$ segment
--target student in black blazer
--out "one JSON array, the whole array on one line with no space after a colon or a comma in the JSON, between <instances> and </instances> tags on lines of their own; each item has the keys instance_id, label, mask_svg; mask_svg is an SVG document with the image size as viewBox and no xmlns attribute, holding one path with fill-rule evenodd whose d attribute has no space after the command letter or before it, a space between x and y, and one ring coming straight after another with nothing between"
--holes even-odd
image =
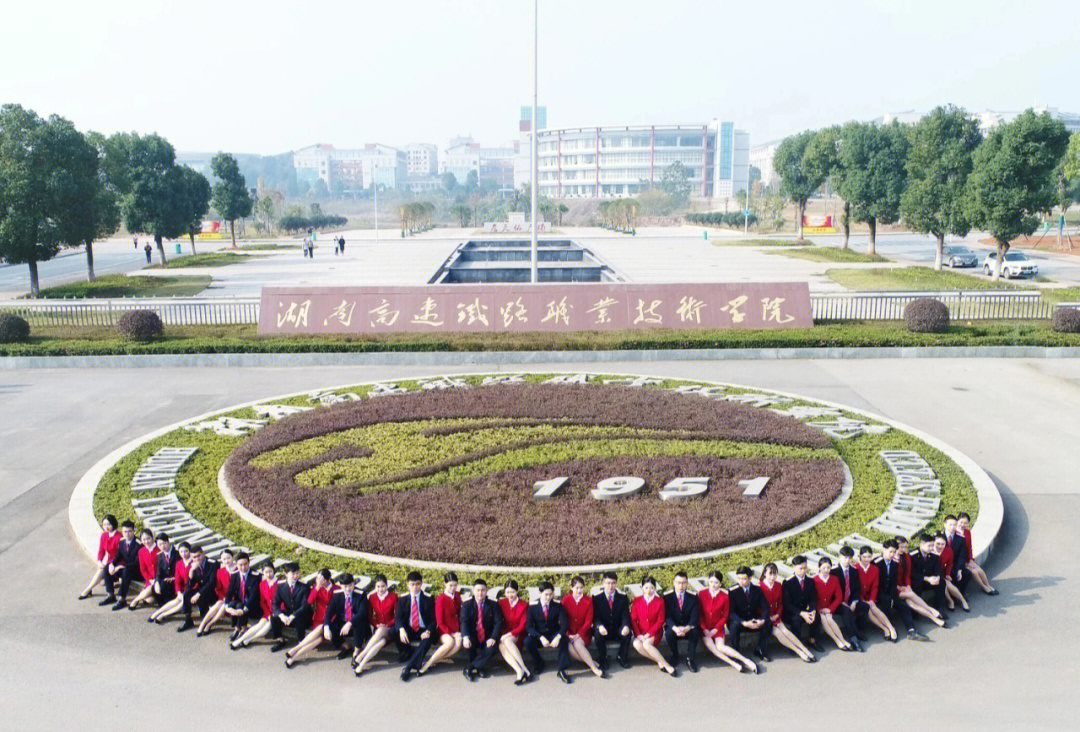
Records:
<instances>
[{"instance_id":1,"label":"student in black blazer","mask_svg":"<svg viewBox=\"0 0 1080 732\"><path fill-rule=\"evenodd\" d=\"M484 678L489 676L486 665L498 650L498 644L503 632L504 621L502 612L497 603L487 597L488 587L484 578L477 578L473 584L473 596L462 604L459 623L463 646L468 652L468 662L462 672L468 680L474 681L478 675Z\"/></svg>"},{"instance_id":2,"label":"student in black blazer","mask_svg":"<svg viewBox=\"0 0 1080 732\"><path fill-rule=\"evenodd\" d=\"M230 642L234 641L248 628L249 624L261 618L261 607L259 591L259 578L251 571L249 554L242 551L237 554L236 561L238 571L231 576L225 597L225 613L230 616L233 629Z\"/></svg>"},{"instance_id":3,"label":"student in black blazer","mask_svg":"<svg viewBox=\"0 0 1080 732\"><path fill-rule=\"evenodd\" d=\"M126 604L126 596L132 580L141 580L138 558L140 544L135 534L133 521L124 521L121 525L122 538L119 543L116 557L113 563L114 567L119 569L120 582L118 600L110 607L114 611L122 609ZM107 573L105 579L105 585L110 597L113 593L113 584L115 575Z\"/></svg>"},{"instance_id":4,"label":"student in black blazer","mask_svg":"<svg viewBox=\"0 0 1080 732\"><path fill-rule=\"evenodd\" d=\"M279 652L287 645L282 633L286 626L296 631L298 641L304 639L310 627L312 615L312 609L308 601L310 587L299 579L300 573L299 565L294 562L285 565L286 581L278 584L275 593L271 619L271 634L276 640L269 650Z\"/></svg>"},{"instance_id":5,"label":"student in black blazer","mask_svg":"<svg viewBox=\"0 0 1080 732\"><path fill-rule=\"evenodd\" d=\"M195 627L192 618L192 610L196 605L199 609L201 617L205 618L210 608L216 601L215 587L216 583L216 576L219 565L206 557L201 545L195 545L190 548L193 560L189 570L189 581L183 596L183 611L185 615L185 621L176 631L183 632Z\"/></svg>"},{"instance_id":6,"label":"student in black blazer","mask_svg":"<svg viewBox=\"0 0 1080 732\"><path fill-rule=\"evenodd\" d=\"M175 568L180 559L180 555L177 549L173 547L167 534L163 532L158 534L156 541L159 551L156 561L156 571L153 586L153 594L155 599L160 607L174 598L176 594L175 587Z\"/></svg>"},{"instance_id":7,"label":"student in black blazer","mask_svg":"<svg viewBox=\"0 0 1080 732\"><path fill-rule=\"evenodd\" d=\"M419 676L423 675L421 667L434 641L437 631L433 598L422 591L422 575L414 570L407 575L407 584L409 592L398 599L395 621L395 627L397 631L396 642L399 653L399 661L405 664L401 672L401 681L410 681L413 671ZM416 643L415 649L411 646Z\"/></svg>"},{"instance_id":8,"label":"student in black blazer","mask_svg":"<svg viewBox=\"0 0 1080 732\"><path fill-rule=\"evenodd\" d=\"M912 555L912 589L919 596L929 595L931 599L929 604L944 618L948 618L945 611L945 580L942 574L940 561L937 555L932 552L933 538L928 534L921 534L919 541L919 551Z\"/></svg>"},{"instance_id":9,"label":"student in black blazer","mask_svg":"<svg viewBox=\"0 0 1080 732\"><path fill-rule=\"evenodd\" d=\"M944 518L943 531L947 545L952 549L953 557L952 573L949 579L963 594L971 578L971 573L967 568L968 563L971 558L968 554L968 548L964 536L960 534L957 528L958 522L956 516L948 515Z\"/></svg>"},{"instance_id":10,"label":"student in black blazer","mask_svg":"<svg viewBox=\"0 0 1080 732\"><path fill-rule=\"evenodd\" d=\"M768 603L760 588L751 582L752 570L744 565L736 570L736 585L729 590L729 609L728 632L731 646L737 651L741 649L741 639L743 633L758 633L758 641L753 654L764 662L771 660L767 652L767 645L773 630Z\"/></svg>"},{"instance_id":11,"label":"student in black blazer","mask_svg":"<svg viewBox=\"0 0 1080 732\"><path fill-rule=\"evenodd\" d=\"M540 601L528 608L527 634L525 645L533 661L532 675L537 675L543 671L546 665L540 656L539 647L554 647L557 651L559 679L568 684L572 682L566 672L569 666L569 655L566 637L568 626L568 619L561 605L553 601L554 587L550 582L544 581L539 584Z\"/></svg>"},{"instance_id":12,"label":"student in black blazer","mask_svg":"<svg viewBox=\"0 0 1080 732\"><path fill-rule=\"evenodd\" d=\"M688 668L695 674L698 670L695 658L700 637L699 619L700 611L697 596L687 591L688 579L686 572L680 571L675 576L673 583L673 591L665 596L665 640L672 653L671 665L677 665L679 658L679 647L680 641L686 640L686 652L685 661Z\"/></svg>"},{"instance_id":13,"label":"student in black blazer","mask_svg":"<svg viewBox=\"0 0 1080 732\"><path fill-rule=\"evenodd\" d=\"M927 641L926 636L918 632L915 627L911 609L907 603L899 597L898 588L900 565L897 556L897 542L892 539L884 541L881 557L873 562L879 572L879 583L877 601L879 609L887 615L893 611L899 616L905 627L908 639L914 640Z\"/></svg>"},{"instance_id":14,"label":"student in black blazer","mask_svg":"<svg viewBox=\"0 0 1080 732\"><path fill-rule=\"evenodd\" d=\"M792 563L794 575L783 582L783 621L796 637L801 637L805 629L808 638L807 646L817 651L821 650L816 642L818 624L816 587L812 578L808 576L806 558L800 555L793 558Z\"/></svg>"},{"instance_id":15,"label":"student in black blazer","mask_svg":"<svg viewBox=\"0 0 1080 732\"><path fill-rule=\"evenodd\" d=\"M337 579L341 590L333 595L327 608L323 631L324 638L332 643L334 647L339 648L337 658L342 659L350 655L349 649L345 647L344 641L348 638L352 639L353 653L357 652L364 647L371 635L370 616L370 606L365 594L356 590L355 578L350 573L344 573Z\"/></svg>"},{"instance_id":16,"label":"student in black blazer","mask_svg":"<svg viewBox=\"0 0 1080 732\"><path fill-rule=\"evenodd\" d=\"M603 671L608 669L607 645L610 640L616 640L620 643L617 657L619 665L623 668L629 668L629 651L633 638L629 609L629 601L625 594L617 590L617 575L610 571L603 574L603 592L592 597L594 609L594 624L597 662Z\"/></svg>"},{"instance_id":17,"label":"student in black blazer","mask_svg":"<svg viewBox=\"0 0 1080 732\"><path fill-rule=\"evenodd\" d=\"M846 545L840 548L838 566L832 569L831 574L838 578L843 602L837 612L841 626L851 628L859 642L868 640L861 630L865 627L870 609L868 605L861 600L861 582L858 572L854 566L854 550Z\"/></svg>"}]
</instances>

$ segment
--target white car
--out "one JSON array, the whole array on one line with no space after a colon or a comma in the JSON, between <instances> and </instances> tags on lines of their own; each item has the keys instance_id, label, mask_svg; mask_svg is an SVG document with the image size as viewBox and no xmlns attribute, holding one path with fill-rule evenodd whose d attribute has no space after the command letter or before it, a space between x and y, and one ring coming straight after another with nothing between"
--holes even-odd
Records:
<instances>
[{"instance_id":1,"label":"white car","mask_svg":"<svg viewBox=\"0 0 1080 732\"><path fill-rule=\"evenodd\" d=\"M1001 275L1007 279L1017 277L1035 277L1038 273L1038 266L1022 252L1010 250L1005 254L1001 269ZM983 263L983 273L988 276L993 274L996 257L996 251L990 251Z\"/></svg>"}]
</instances>

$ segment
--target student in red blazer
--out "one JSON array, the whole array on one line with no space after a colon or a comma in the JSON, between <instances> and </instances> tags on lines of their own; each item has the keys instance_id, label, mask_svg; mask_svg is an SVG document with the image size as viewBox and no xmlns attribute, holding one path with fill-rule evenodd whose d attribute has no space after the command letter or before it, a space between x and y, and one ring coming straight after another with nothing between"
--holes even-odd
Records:
<instances>
[{"instance_id":1,"label":"student in red blazer","mask_svg":"<svg viewBox=\"0 0 1080 732\"><path fill-rule=\"evenodd\" d=\"M102 532L99 538L99 543L96 558L96 569L88 584L78 596L79 601L90 597L94 588L104 580L110 566L116 557L121 538L116 517L108 513L102 520ZM115 596L112 600L115 604Z\"/></svg>"},{"instance_id":2,"label":"student in red blazer","mask_svg":"<svg viewBox=\"0 0 1080 732\"><path fill-rule=\"evenodd\" d=\"M593 628L594 608L592 597L585 592L584 578L576 576L571 579L571 594L562 597L561 602L568 618L567 641L569 642L568 651L571 657L584 663L594 675L604 679L605 675L593 658L589 650Z\"/></svg>"},{"instance_id":3,"label":"student in red blazer","mask_svg":"<svg viewBox=\"0 0 1080 732\"><path fill-rule=\"evenodd\" d=\"M952 549L943 533L938 533L934 539L933 552L939 556L942 569L942 577L945 582L945 594L949 610L955 610L956 602L960 602L962 609L966 612L970 612L970 608L961 590L952 581L951 577L953 576L955 557Z\"/></svg>"},{"instance_id":4,"label":"student in red blazer","mask_svg":"<svg viewBox=\"0 0 1080 732\"><path fill-rule=\"evenodd\" d=\"M708 586L698 593L699 617L699 625L703 643L707 651L740 672L744 669L756 674L758 670L757 664L748 659L732 647L725 643L725 636L729 615L729 600L727 592L723 589L721 574L717 571L712 571L708 576Z\"/></svg>"},{"instance_id":5,"label":"student in red blazer","mask_svg":"<svg viewBox=\"0 0 1080 732\"><path fill-rule=\"evenodd\" d=\"M886 614L878 605L878 598L880 590L880 571L877 565L872 562L872 549L868 546L864 546L859 549L859 557L854 566L855 570L859 577L860 600L868 607L867 619L882 631L888 641L897 642L898 637L896 630Z\"/></svg>"},{"instance_id":6,"label":"student in red blazer","mask_svg":"<svg viewBox=\"0 0 1080 732\"><path fill-rule=\"evenodd\" d=\"M396 608L398 603L398 597L395 592L389 590L388 580L385 575L379 574L374 577L374 589L368 597L372 635L361 651L354 657L353 664L354 672L357 677L361 676L367 664L371 662L382 648L389 642L393 640Z\"/></svg>"},{"instance_id":7,"label":"student in red blazer","mask_svg":"<svg viewBox=\"0 0 1080 732\"><path fill-rule=\"evenodd\" d=\"M261 617L237 638L230 643L230 649L235 650L248 647L253 641L266 636L272 629L271 617L273 610L273 605L278 583L274 566L268 562L261 567L261 578L258 585L259 605L261 612Z\"/></svg>"},{"instance_id":8,"label":"student in red blazer","mask_svg":"<svg viewBox=\"0 0 1080 732\"><path fill-rule=\"evenodd\" d=\"M796 634L790 630L783 620L783 584L779 579L778 566L774 563L768 563L762 569L759 587L768 604L769 622L773 625L772 634L778 642L799 656L805 663L814 663L817 659Z\"/></svg>"},{"instance_id":9,"label":"student in red blazer","mask_svg":"<svg viewBox=\"0 0 1080 732\"><path fill-rule=\"evenodd\" d=\"M852 651L856 649L856 644L847 640L844 631L839 627L837 613L841 606L843 598L838 578L832 575L832 561L827 557L821 557L818 564L818 570L813 579L816 587L817 605L817 612L822 629L836 644L842 651Z\"/></svg>"},{"instance_id":10,"label":"student in red blazer","mask_svg":"<svg viewBox=\"0 0 1080 732\"><path fill-rule=\"evenodd\" d=\"M503 597L497 601L503 617L502 635L499 641L499 651L509 667L514 671L517 678L515 683L532 680L532 674L525 663L521 650L527 632L528 612L528 603L519 597L519 584L514 580L508 580L503 590Z\"/></svg>"},{"instance_id":11,"label":"student in red blazer","mask_svg":"<svg viewBox=\"0 0 1080 732\"><path fill-rule=\"evenodd\" d=\"M661 670L673 677L678 674L662 655L658 647L665 623L665 602L657 593L657 582L652 576L647 576L642 582L642 595L634 599L630 610L632 631L634 635L633 647L639 654L656 663Z\"/></svg>"},{"instance_id":12,"label":"student in red blazer","mask_svg":"<svg viewBox=\"0 0 1080 732\"><path fill-rule=\"evenodd\" d=\"M436 663L444 659L450 659L461 650L463 641L459 623L462 604L457 575L451 571L444 575L444 589L435 600L435 619L439 634L439 645L421 667L421 674L425 673Z\"/></svg>"},{"instance_id":13,"label":"student in red blazer","mask_svg":"<svg viewBox=\"0 0 1080 732\"><path fill-rule=\"evenodd\" d=\"M969 514L963 512L958 514L957 531L964 539L966 546L966 567L970 573L972 578L985 594L996 595L1000 593L990 584L987 574L975 560L973 549L972 537L970 525L971 521Z\"/></svg>"},{"instance_id":14,"label":"student in red blazer","mask_svg":"<svg viewBox=\"0 0 1080 732\"><path fill-rule=\"evenodd\" d=\"M311 628L298 644L285 653L285 666L288 670L294 667L296 659L306 653L319 647L325 640L323 631L327 610L333 595L339 589L333 581L331 571L327 568L323 568L316 575L315 580L309 592L308 603L312 609Z\"/></svg>"},{"instance_id":15,"label":"student in red blazer","mask_svg":"<svg viewBox=\"0 0 1080 732\"><path fill-rule=\"evenodd\" d=\"M927 618L940 627L944 627L946 623L940 612L924 600L913 588L913 564L908 538L898 535L895 539L897 546L895 558L899 566L897 584L897 596L913 611Z\"/></svg>"},{"instance_id":16,"label":"student in red blazer","mask_svg":"<svg viewBox=\"0 0 1080 732\"><path fill-rule=\"evenodd\" d=\"M225 598L233 575L237 570L234 550L226 549L220 553L220 565L217 569L213 588L214 600L208 612L204 614L195 637L201 637L209 634L214 624L225 615Z\"/></svg>"},{"instance_id":17,"label":"student in red blazer","mask_svg":"<svg viewBox=\"0 0 1080 732\"><path fill-rule=\"evenodd\" d=\"M140 546L137 560L139 576L145 586L128 605L128 609L133 611L141 604L148 603L153 595L157 566L157 559L159 552L153 533L145 528L140 535Z\"/></svg>"},{"instance_id":18,"label":"student in red blazer","mask_svg":"<svg viewBox=\"0 0 1080 732\"><path fill-rule=\"evenodd\" d=\"M148 622L152 621L159 625L164 623L164 619L182 609L184 595L187 588L190 564L192 560L190 548L190 544L186 541L182 541L176 546L176 551L179 558L173 566L171 585L171 598L149 615ZM160 571L155 580L155 584L160 584L170 578L160 576Z\"/></svg>"}]
</instances>

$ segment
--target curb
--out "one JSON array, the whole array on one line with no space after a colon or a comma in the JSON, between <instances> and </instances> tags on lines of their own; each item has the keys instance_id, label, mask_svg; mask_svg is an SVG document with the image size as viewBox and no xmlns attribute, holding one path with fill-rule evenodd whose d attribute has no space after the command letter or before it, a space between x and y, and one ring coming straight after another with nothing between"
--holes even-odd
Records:
<instances>
[{"instance_id":1,"label":"curb","mask_svg":"<svg viewBox=\"0 0 1080 732\"><path fill-rule=\"evenodd\" d=\"M243 367L354 366L468 366L480 364L500 364L619 362L761 360L813 360L915 358L1022 358L1037 359L1080 358L1080 347L1006 346L910 346L903 347L749 348L709 349L658 349L575 351L459 351L455 352L271 353L175 354L74 356L0 356L0 370L63 368Z\"/></svg>"},{"instance_id":2,"label":"curb","mask_svg":"<svg viewBox=\"0 0 1080 732\"><path fill-rule=\"evenodd\" d=\"M92 466L75 485L68 507L69 525L85 553L92 558L96 557L100 528L93 512L93 498L101 478L120 459L143 444L187 424L268 401L311 393L312 388L290 394L274 395L212 411L171 424L141 436L112 451ZM816 403L865 416L911 434L944 453L968 475L976 491L979 504L978 518L971 530L973 551L977 563L985 563L1000 532L1004 516L1003 502L999 491L990 476L968 456L925 432L888 418L838 403L814 399ZM245 520L279 538L325 552L347 557L369 559L382 562L437 568L451 568L457 571L516 571L528 573L594 571L591 566L566 568L556 567L504 567L451 564L419 560L404 560L334 547L293 534L260 519L240 504L225 484L223 465L218 474L219 489L230 508ZM808 521L779 534L732 547L663 559L607 565L596 565L596 571L641 567L708 556L715 556L774 541L794 532L800 532L823 520L840 508L850 495L850 474L845 464L845 485L840 496L822 512ZM769 389L764 391L801 400L806 396ZM756 388L743 385L699 380L704 383L744 388ZM330 390L359 385L351 383L323 387L317 390ZM435 378L443 374L410 377L410 379ZM617 375L600 372L585 372L598 375ZM453 376L472 375L462 372Z\"/></svg>"}]
</instances>

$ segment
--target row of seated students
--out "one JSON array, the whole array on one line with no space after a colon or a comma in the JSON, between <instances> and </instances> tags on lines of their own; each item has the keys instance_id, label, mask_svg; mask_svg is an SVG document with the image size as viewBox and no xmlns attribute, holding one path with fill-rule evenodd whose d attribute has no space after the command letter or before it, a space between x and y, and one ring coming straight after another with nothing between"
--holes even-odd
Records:
<instances>
[{"instance_id":1,"label":"row of seated students","mask_svg":"<svg viewBox=\"0 0 1080 732\"><path fill-rule=\"evenodd\" d=\"M290 670L302 656L328 642L338 650L338 658L352 657L353 673L360 678L387 644L396 645L403 682L426 674L435 664L467 651L463 675L471 681L489 676L488 665L498 652L522 685L546 668L540 649L555 650L558 678L570 684L570 661L578 661L599 678L607 678L609 642L618 643L616 659L623 668L629 667L631 648L672 677L681 663L695 673L698 646L736 670L758 673L759 664L741 653L744 636L755 636L753 657L768 662L770 637L808 663L816 662L823 635L844 651L862 651L863 631L872 624L892 643L899 639L891 617L900 618L909 639L927 640L915 627L915 614L943 628L956 603L969 610L964 590L972 579L988 594L998 594L972 556L968 516L946 517L942 533L919 536L918 550L911 554L905 537L886 541L879 556L868 547L841 547L837 566L827 557L820 558L812 575L803 556L792 558L792 575L781 582L776 564L765 565L756 584L750 567L736 569L736 584L726 591L720 572L710 572L705 589L689 591L687 574L676 573L672 592L660 596L655 578L644 578L640 595L632 599L617 589L617 575L605 572L600 592L590 595L581 576L571 579L571 592L556 602L553 584L540 582L538 603L525 601L515 580L506 583L497 601L482 578L473 581L470 598L462 600L455 573L445 574L443 591L434 598L423 590L422 575L412 571L407 578L408 593L398 597L382 574L375 577L371 593L360 592L352 575L320 570L310 584L301 581L298 564L286 564L282 580L270 563L253 572L247 553L224 550L219 562L209 559L200 546L172 545L168 536L144 530L136 542L134 524L104 517L95 574L78 599L86 599L100 582L108 594L99 604L117 610L156 604L146 622L160 625L171 615L183 613L178 633L193 629L202 638L221 620L230 625L229 649L239 650L268 635L273 641L270 651L286 650L285 632L296 633L296 643L285 652L284 663ZM136 581L144 586L129 602L129 590ZM670 659L661 652L662 641L669 649Z\"/></svg>"}]
</instances>

